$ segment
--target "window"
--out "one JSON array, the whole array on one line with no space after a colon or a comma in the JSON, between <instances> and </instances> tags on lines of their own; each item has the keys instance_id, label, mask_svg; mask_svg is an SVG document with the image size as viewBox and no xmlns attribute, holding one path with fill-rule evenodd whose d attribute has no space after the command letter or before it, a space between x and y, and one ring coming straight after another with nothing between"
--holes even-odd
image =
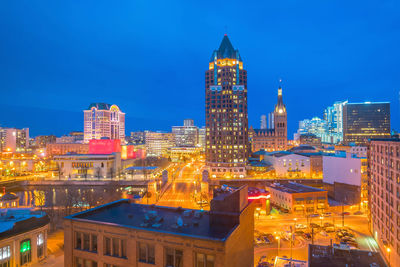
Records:
<instances>
[{"instance_id":1,"label":"window","mask_svg":"<svg viewBox=\"0 0 400 267\"><path fill-rule=\"evenodd\" d=\"M39 233L37 236L37 257L40 258L44 255L44 238L43 233Z\"/></svg>"},{"instance_id":2,"label":"window","mask_svg":"<svg viewBox=\"0 0 400 267\"><path fill-rule=\"evenodd\" d=\"M153 264L155 264L155 249L154 245L152 245L144 243L138 243L138 245L139 253L138 251L139 257L139 261L142 262Z\"/></svg>"},{"instance_id":3,"label":"window","mask_svg":"<svg viewBox=\"0 0 400 267\"><path fill-rule=\"evenodd\" d=\"M91 245L91 251L93 252L97 252L97 235L92 234L91 237L92 242Z\"/></svg>"},{"instance_id":4,"label":"window","mask_svg":"<svg viewBox=\"0 0 400 267\"><path fill-rule=\"evenodd\" d=\"M80 232L75 232L75 249L89 251L97 253L97 235L93 234L84 233Z\"/></svg>"},{"instance_id":5,"label":"window","mask_svg":"<svg viewBox=\"0 0 400 267\"><path fill-rule=\"evenodd\" d=\"M23 265L27 263L31 262L31 243L30 239L25 239L27 240L23 240L20 244L20 265Z\"/></svg>"},{"instance_id":6,"label":"window","mask_svg":"<svg viewBox=\"0 0 400 267\"><path fill-rule=\"evenodd\" d=\"M6 246L1 248L0 249L0 266L3 267L10 267L11 255L10 246Z\"/></svg>"},{"instance_id":7,"label":"window","mask_svg":"<svg viewBox=\"0 0 400 267\"><path fill-rule=\"evenodd\" d=\"M196 253L195 260L196 260L195 265L195 267L214 267L214 258L216 258L212 255L208 255L201 253Z\"/></svg>"},{"instance_id":8,"label":"window","mask_svg":"<svg viewBox=\"0 0 400 267\"><path fill-rule=\"evenodd\" d=\"M104 255L111 255L111 239L107 237L105 237L104 240Z\"/></svg>"},{"instance_id":9,"label":"window","mask_svg":"<svg viewBox=\"0 0 400 267\"><path fill-rule=\"evenodd\" d=\"M114 238L105 237L104 239L104 243L103 248L104 246L104 252L103 250L104 255L108 255L110 256L126 258L127 257L126 248L126 242L128 242L124 239Z\"/></svg>"},{"instance_id":10,"label":"window","mask_svg":"<svg viewBox=\"0 0 400 267\"><path fill-rule=\"evenodd\" d=\"M183 251L170 248L166 248L166 267L182 267L183 265Z\"/></svg>"},{"instance_id":11,"label":"window","mask_svg":"<svg viewBox=\"0 0 400 267\"><path fill-rule=\"evenodd\" d=\"M112 251L113 251L112 255L116 257L120 256L119 255L119 239L115 238L112 238Z\"/></svg>"},{"instance_id":12,"label":"window","mask_svg":"<svg viewBox=\"0 0 400 267\"><path fill-rule=\"evenodd\" d=\"M83 236L83 250L89 251L90 247L90 235L86 233L84 233Z\"/></svg>"},{"instance_id":13,"label":"window","mask_svg":"<svg viewBox=\"0 0 400 267\"><path fill-rule=\"evenodd\" d=\"M75 248L77 249L81 249L82 247L82 241L81 232L75 232Z\"/></svg>"},{"instance_id":14,"label":"window","mask_svg":"<svg viewBox=\"0 0 400 267\"><path fill-rule=\"evenodd\" d=\"M77 257L75 257L75 262L74 267L96 267L98 266L97 262L91 260L79 258Z\"/></svg>"}]
</instances>

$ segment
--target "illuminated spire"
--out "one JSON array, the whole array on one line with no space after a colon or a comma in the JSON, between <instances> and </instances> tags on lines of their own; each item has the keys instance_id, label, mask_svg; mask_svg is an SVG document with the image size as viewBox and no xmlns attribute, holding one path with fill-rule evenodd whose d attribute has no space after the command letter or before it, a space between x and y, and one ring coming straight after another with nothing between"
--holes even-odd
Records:
<instances>
[{"instance_id":1,"label":"illuminated spire","mask_svg":"<svg viewBox=\"0 0 400 267\"><path fill-rule=\"evenodd\" d=\"M275 107L275 112L279 113L283 113L286 112L286 108L283 102L282 87L281 85L282 79L279 80L280 83L278 89L278 99L277 103Z\"/></svg>"}]
</instances>

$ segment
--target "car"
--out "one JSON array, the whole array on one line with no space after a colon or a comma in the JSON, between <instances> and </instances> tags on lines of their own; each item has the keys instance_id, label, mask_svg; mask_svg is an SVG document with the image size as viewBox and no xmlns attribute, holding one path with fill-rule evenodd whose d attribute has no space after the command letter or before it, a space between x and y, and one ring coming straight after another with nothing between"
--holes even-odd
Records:
<instances>
[{"instance_id":1,"label":"car","mask_svg":"<svg viewBox=\"0 0 400 267\"><path fill-rule=\"evenodd\" d=\"M309 240L311 239L311 234L309 233L304 233L303 236L304 239Z\"/></svg>"},{"instance_id":2,"label":"car","mask_svg":"<svg viewBox=\"0 0 400 267\"><path fill-rule=\"evenodd\" d=\"M295 229L303 229L307 228L307 226L302 224L296 224L295 227Z\"/></svg>"},{"instance_id":3,"label":"car","mask_svg":"<svg viewBox=\"0 0 400 267\"><path fill-rule=\"evenodd\" d=\"M333 227L334 225L332 223L326 222L324 223L324 227Z\"/></svg>"},{"instance_id":4,"label":"car","mask_svg":"<svg viewBox=\"0 0 400 267\"><path fill-rule=\"evenodd\" d=\"M314 213L316 214L310 214L309 217L315 218L313 217L318 217L321 215Z\"/></svg>"},{"instance_id":5,"label":"car","mask_svg":"<svg viewBox=\"0 0 400 267\"><path fill-rule=\"evenodd\" d=\"M352 214L356 215L361 215L364 213L361 211L357 211Z\"/></svg>"},{"instance_id":6,"label":"car","mask_svg":"<svg viewBox=\"0 0 400 267\"><path fill-rule=\"evenodd\" d=\"M257 245L264 243L262 242L264 241L260 238L256 238L255 241Z\"/></svg>"},{"instance_id":7,"label":"car","mask_svg":"<svg viewBox=\"0 0 400 267\"><path fill-rule=\"evenodd\" d=\"M343 212L339 214L342 215L346 216L350 215L350 212Z\"/></svg>"},{"instance_id":8,"label":"car","mask_svg":"<svg viewBox=\"0 0 400 267\"><path fill-rule=\"evenodd\" d=\"M310 227L313 228L318 228L321 226L315 223L310 223Z\"/></svg>"},{"instance_id":9,"label":"car","mask_svg":"<svg viewBox=\"0 0 400 267\"><path fill-rule=\"evenodd\" d=\"M304 231L300 230L296 230L295 233L296 235L301 236L304 234Z\"/></svg>"},{"instance_id":10,"label":"car","mask_svg":"<svg viewBox=\"0 0 400 267\"><path fill-rule=\"evenodd\" d=\"M263 236L262 238L266 244L270 244L271 242L267 236Z\"/></svg>"},{"instance_id":11,"label":"car","mask_svg":"<svg viewBox=\"0 0 400 267\"><path fill-rule=\"evenodd\" d=\"M325 231L320 231L320 234L323 236L328 236L327 232Z\"/></svg>"},{"instance_id":12,"label":"car","mask_svg":"<svg viewBox=\"0 0 400 267\"><path fill-rule=\"evenodd\" d=\"M329 217L333 214L330 212L326 212L322 215L325 217Z\"/></svg>"},{"instance_id":13,"label":"car","mask_svg":"<svg viewBox=\"0 0 400 267\"><path fill-rule=\"evenodd\" d=\"M326 227L325 230L327 233L331 233L335 232L335 231L334 227Z\"/></svg>"}]
</instances>

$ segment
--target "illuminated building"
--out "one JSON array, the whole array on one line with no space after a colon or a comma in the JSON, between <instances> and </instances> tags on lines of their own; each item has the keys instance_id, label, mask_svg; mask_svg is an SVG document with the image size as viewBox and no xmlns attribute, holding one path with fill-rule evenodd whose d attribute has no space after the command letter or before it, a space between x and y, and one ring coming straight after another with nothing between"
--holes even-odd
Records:
<instances>
[{"instance_id":1,"label":"illuminated building","mask_svg":"<svg viewBox=\"0 0 400 267\"><path fill-rule=\"evenodd\" d=\"M266 115L261 115L260 122L260 129L267 129L267 119Z\"/></svg>"},{"instance_id":2,"label":"illuminated building","mask_svg":"<svg viewBox=\"0 0 400 267\"><path fill-rule=\"evenodd\" d=\"M254 236L254 207L247 199L247 186L231 192L224 192L217 195L211 200L210 211L157 206L132 203L127 199L123 199L69 216L64 221L64 266L115 266L126 267L130 266L181 267L242 267L254 266L253 240Z\"/></svg>"},{"instance_id":3,"label":"illuminated building","mask_svg":"<svg viewBox=\"0 0 400 267\"><path fill-rule=\"evenodd\" d=\"M292 182L285 184L273 183L266 189L270 192L271 198L271 203L276 205L290 212L300 213L305 215L323 211L328 208L328 200L327 191L322 189L312 187Z\"/></svg>"},{"instance_id":4,"label":"illuminated building","mask_svg":"<svg viewBox=\"0 0 400 267\"><path fill-rule=\"evenodd\" d=\"M390 132L391 128L390 123L390 102L366 102L364 103L347 103L343 109L343 140L344 144L348 144L353 143L357 145L367 145L368 139L377 138L386 138L390 137Z\"/></svg>"},{"instance_id":5,"label":"illuminated building","mask_svg":"<svg viewBox=\"0 0 400 267\"><path fill-rule=\"evenodd\" d=\"M47 237L49 229L49 218L44 212L37 210L32 210L24 208L10 208L6 209L0 210L0 266L10 267L27 266L37 263L47 257Z\"/></svg>"},{"instance_id":6,"label":"illuminated building","mask_svg":"<svg viewBox=\"0 0 400 267\"><path fill-rule=\"evenodd\" d=\"M207 128L203 127L199 129L199 140L198 145L201 149L203 153L205 151L206 141L206 129Z\"/></svg>"},{"instance_id":7,"label":"illuminated building","mask_svg":"<svg viewBox=\"0 0 400 267\"><path fill-rule=\"evenodd\" d=\"M211 177L223 176L230 177L242 177L246 175L246 168L249 147L248 142L247 88L247 72L243 67L243 62L240 56L239 51L234 49L227 35L225 35L218 49L214 51L209 62L209 70L207 70L205 75L206 115L206 165Z\"/></svg>"},{"instance_id":8,"label":"illuminated building","mask_svg":"<svg viewBox=\"0 0 400 267\"><path fill-rule=\"evenodd\" d=\"M125 113L123 113L117 105L112 105L104 103L92 103L87 110L84 110L84 143L88 143L92 139L100 139L104 138L113 139L120 139L124 144L125 140Z\"/></svg>"},{"instance_id":9,"label":"illuminated building","mask_svg":"<svg viewBox=\"0 0 400 267\"><path fill-rule=\"evenodd\" d=\"M48 144L51 144L56 143L56 139L57 139L55 135L43 135L35 137L35 143L37 148L46 148L47 143Z\"/></svg>"},{"instance_id":10,"label":"illuminated building","mask_svg":"<svg viewBox=\"0 0 400 267\"><path fill-rule=\"evenodd\" d=\"M175 140L175 145L178 146L196 146L198 143L199 135L199 131L198 127L194 126L193 120L189 120L189 119L184 121L184 126L173 126L172 129L172 133L174 134Z\"/></svg>"},{"instance_id":11,"label":"illuminated building","mask_svg":"<svg viewBox=\"0 0 400 267\"><path fill-rule=\"evenodd\" d=\"M273 125L273 127L268 129L265 128L257 129L250 128L250 132L252 143L252 151L258 151L262 149L267 151L286 150L287 148L287 113L286 108L283 102L282 95L282 89L283 88L279 87L278 92L278 100L273 112L273 118L269 119L273 121L268 124Z\"/></svg>"},{"instance_id":12,"label":"illuminated building","mask_svg":"<svg viewBox=\"0 0 400 267\"><path fill-rule=\"evenodd\" d=\"M200 154L201 148L196 146L190 146L186 147L171 147L168 149L169 155L170 158L172 162L178 162L187 160L191 159Z\"/></svg>"},{"instance_id":13,"label":"illuminated building","mask_svg":"<svg viewBox=\"0 0 400 267\"><path fill-rule=\"evenodd\" d=\"M29 147L29 128L18 129L14 128L0 128L0 151L3 152L26 152Z\"/></svg>"},{"instance_id":14,"label":"illuminated building","mask_svg":"<svg viewBox=\"0 0 400 267\"><path fill-rule=\"evenodd\" d=\"M127 136L126 138L126 142L127 140L128 144L144 144L145 142L145 132L143 131L140 131L136 132L131 132L130 136Z\"/></svg>"},{"instance_id":15,"label":"illuminated building","mask_svg":"<svg viewBox=\"0 0 400 267\"><path fill-rule=\"evenodd\" d=\"M58 155L63 155L68 153L85 154L89 153L89 145L87 144L73 143L56 143L54 144L48 144L46 147L46 156L51 157Z\"/></svg>"},{"instance_id":16,"label":"illuminated building","mask_svg":"<svg viewBox=\"0 0 400 267\"><path fill-rule=\"evenodd\" d=\"M93 178L97 179L108 178L113 178L120 175L122 169L121 162L121 153L114 153L110 154L71 154L54 156L53 160L55 161L58 167L58 174L59 178L72 179L87 179Z\"/></svg>"},{"instance_id":17,"label":"illuminated building","mask_svg":"<svg viewBox=\"0 0 400 267\"><path fill-rule=\"evenodd\" d=\"M19 206L19 197L13 193L7 193L3 195L0 194L0 209L11 208L18 208Z\"/></svg>"},{"instance_id":18,"label":"illuminated building","mask_svg":"<svg viewBox=\"0 0 400 267\"><path fill-rule=\"evenodd\" d=\"M390 266L400 266L400 174L400 139L372 139L369 144L368 155L369 189L370 225L372 234L379 246L382 255L390 262Z\"/></svg>"},{"instance_id":19,"label":"illuminated building","mask_svg":"<svg viewBox=\"0 0 400 267\"><path fill-rule=\"evenodd\" d=\"M172 133L155 132L145 131L146 152L148 156L153 156L160 157L162 156L167 157L168 155L168 148L175 146L175 141L174 134Z\"/></svg>"}]
</instances>

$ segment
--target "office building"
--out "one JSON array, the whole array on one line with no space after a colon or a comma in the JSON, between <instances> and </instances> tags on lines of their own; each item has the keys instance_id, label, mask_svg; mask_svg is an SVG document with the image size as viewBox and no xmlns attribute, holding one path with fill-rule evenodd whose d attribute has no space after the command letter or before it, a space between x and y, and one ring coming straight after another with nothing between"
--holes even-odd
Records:
<instances>
[{"instance_id":1,"label":"office building","mask_svg":"<svg viewBox=\"0 0 400 267\"><path fill-rule=\"evenodd\" d=\"M125 112L124 114L116 104L112 105L104 103L92 103L87 110L84 110L84 143L88 143L92 139L100 139L104 138L113 139L120 139L123 144L125 141Z\"/></svg>"},{"instance_id":2,"label":"office building","mask_svg":"<svg viewBox=\"0 0 400 267\"><path fill-rule=\"evenodd\" d=\"M252 145L252 152L258 151L262 149L267 151L286 150L287 148L287 113L285 104L283 103L282 94L282 89L283 88L279 87L278 92L278 100L274 110L272 114L273 118L273 128L265 129L256 129L250 128L250 133Z\"/></svg>"},{"instance_id":3,"label":"office building","mask_svg":"<svg viewBox=\"0 0 400 267\"><path fill-rule=\"evenodd\" d=\"M248 126L247 103L247 72L243 67L243 62L238 50L234 49L227 35L225 35L218 49L213 52L209 64L209 70L207 70L205 75L206 115L206 165L211 176L209 177L242 177L246 175L246 167L248 155Z\"/></svg>"},{"instance_id":4,"label":"office building","mask_svg":"<svg viewBox=\"0 0 400 267\"><path fill-rule=\"evenodd\" d=\"M202 153L203 152L205 151L206 141L206 129L203 125L203 127L199 129L199 140L198 145L201 149Z\"/></svg>"},{"instance_id":5,"label":"office building","mask_svg":"<svg viewBox=\"0 0 400 267\"><path fill-rule=\"evenodd\" d=\"M145 134L145 139L147 156L164 157L168 157L168 148L175 146L175 138L173 133L155 132L146 131Z\"/></svg>"},{"instance_id":6,"label":"office building","mask_svg":"<svg viewBox=\"0 0 400 267\"><path fill-rule=\"evenodd\" d=\"M26 152L29 147L29 128L18 129L16 128L0 128L0 152Z\"/></svg>"},{"instance_id":7,"label":"office building","mask_svg":"<svg viewBox=\"0 0 400 267\"><path fill-rule=\"evenodd\" d=\"M10 208L6 209L0 209L1 216L0 217L0 266L9 267L28 266L37 263L47 257L47 237L49 229L49 217L44 212L23 208Z\"/></svg>"},{"instance_id":8,"label":"office building","mask_svg":"<svg viewBox=\"0 0 400 267\"><path fill-rule=\"evenodd\" d=\"M377 138L389 138L391 129L390 118L390 102L366 102L364 103L348 103L343 106L343 140L344 144L366 145L368 143L368 139Z\"/></svg>"},{"instance_id":9,"label":"office building","mask_svg":"<svg viewBox=\"0 0 400 267\"><path fill-rule=\"evenodd\" d=\"M272 183L267 189L271 195L271 202L276 205L288 211L302 214L307 215L305 214L319 213L323 212L328 206L328 200L327 191L322 189L312 187L303 185L298 183L290 182L286 184Z\"/></svg>"},{"instance_id":10,"label":"office building","mask_svg":"<svg viewBox=\"0 0 400 267\"><path fill-rule=\"evenodd\" d=\"M35 143L37 148L46 148L47 144L52 144L56 143L57 139L58 138L54 135L41 135L36 137L35 138Z\"/></svg>"},{"instance_id":11,"label":"office building","mask_svg":"<svg viewBox=\"0 0 400 267\"><path fill-rule=\"evenodd\" d=\"M72 153L79 154L88 154L89 152L89 144L73 143L56 143L54 144L48 144L46 147L46 156L51 157L58 155L64 155L69 153L74 154Z\"/></svg>"},{"instance_id":12,"label":"office building","mask_svg":"<svg viewBox=\"0 0 400 267\"><path fill-rule=\"evenodd\" d=\"M204 211L151 205L135 204L126 199L120 200L66 217L64 224L64 266L148 266L163 267L168 266L191 267L233 267L254 266L253 242L254 234L254 206L247 201L247 185L232 192L224 192L216 193L211 203L210 211Z\"/></svg>"},{"instance_id":13,"label":"office building","mask_svg":"<svg viewBox=\"0 0 400 267\"><path fill-rule=\"evenodd\" d=\"M369 186L370 219L371 233L380 247L381 253L386 260L390 261L390 266L400 266L400 203L399 199L400 193L400 139L372 139L369 146L368 155Z\"/></svg>"},{"instance_id":14,"label":"office building","mask_svg":"<svg viewBox=\"0 0 400 267\"><path fill-rule=\"evenodd\" d=\"M128 144L133 144L138 145L145 144L145 131L138 131L136 132L131 132L130 136L128 136L127 135L126 140Z\"/></svg>"},{"instance_id":15,"label":"office building","mask_svg":"<svg viewBox=\"0 0 400 267\"><path fill-rule=\"evenodd\" d=\"M198 127L194 126L194 121L190 119L186 119L188 120L184 120L184 126L173 126L172 129L172 133L174 134L175 140L175 145L179 147L191 146L192 147L197 145L199 141L199 131Z\"/></svg>"}]
</instances>

